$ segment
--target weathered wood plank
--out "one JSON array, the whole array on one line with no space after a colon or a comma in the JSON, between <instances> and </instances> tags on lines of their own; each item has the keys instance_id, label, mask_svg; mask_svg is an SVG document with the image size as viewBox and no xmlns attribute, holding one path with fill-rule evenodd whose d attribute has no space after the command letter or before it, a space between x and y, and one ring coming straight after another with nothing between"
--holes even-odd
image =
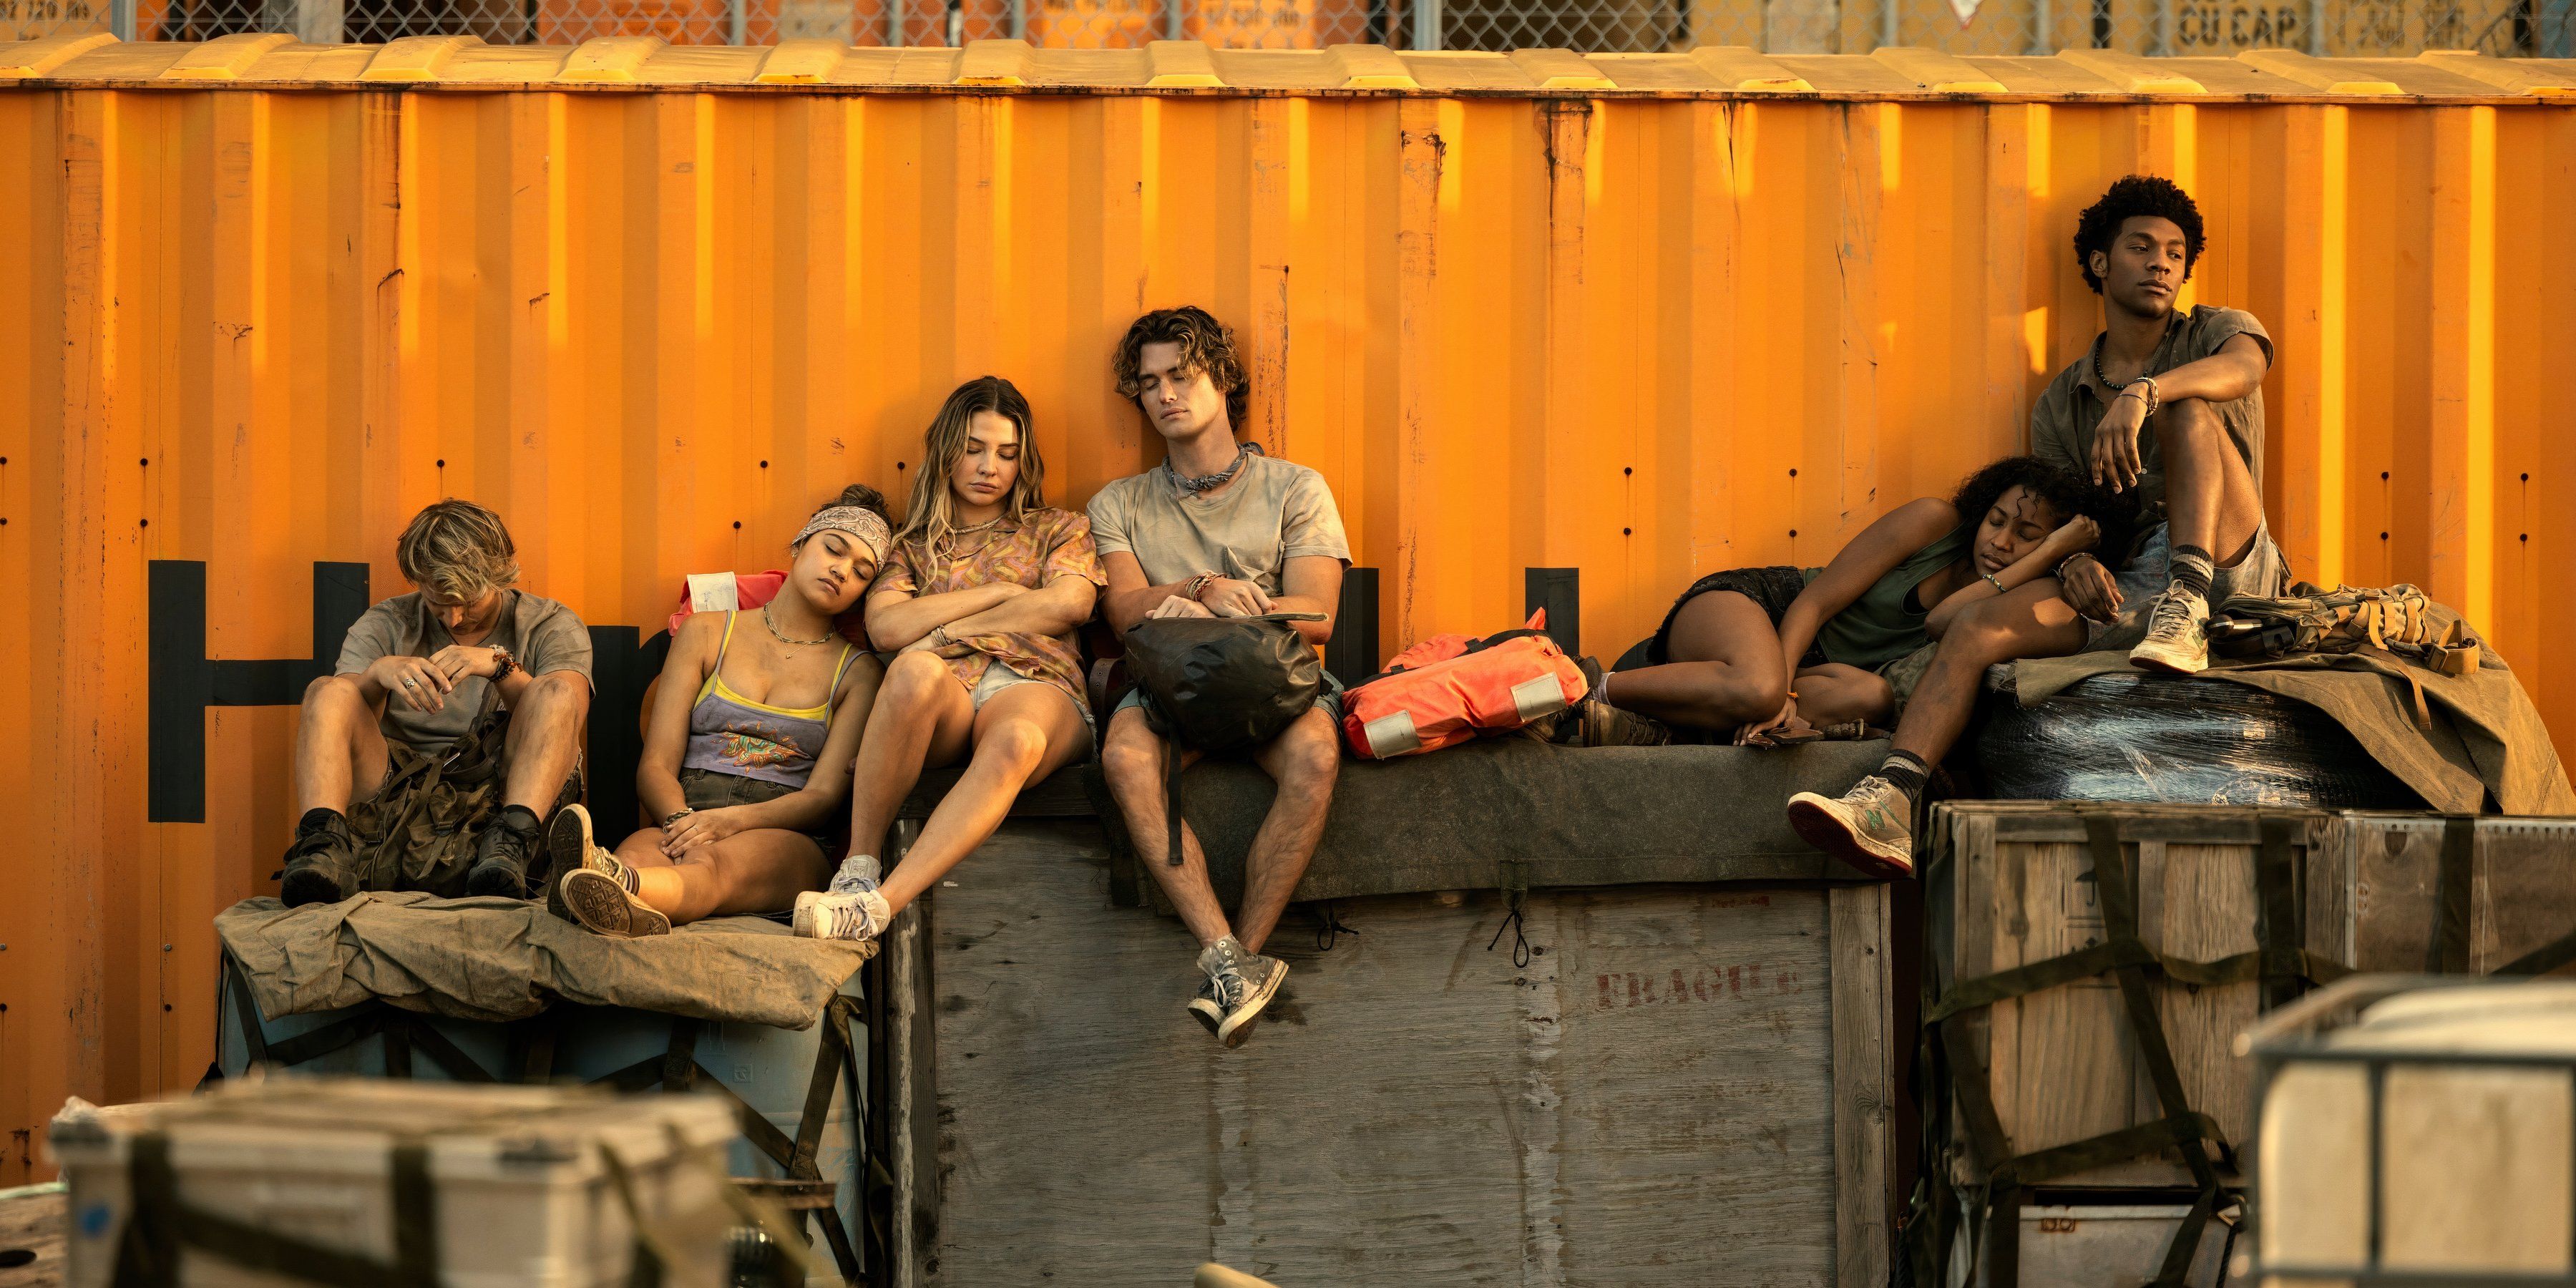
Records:
<instances>
[{"instance_id":1,"label":"weathered wood plank","mask_svg":"<svg viewBox=\"0 0 2576 1288\"><path fill-rule=\"evenodd\" d=\"M2094 978L1998 1005L1997 1042L1991 1055L1998 1113L2016 1154L2083 1139L2130 1125L2134 1103L2134 1046L2117 986L2107 978ZM1998 836L1995 854L1999 899L1995 909L1995 970L2032 964L2102 942L2107 933L2088 849L2080 843L2011 843ZM2017 1019L2004 1046L2005 1015Z\"/></svg>"},{"instance_id":2,"label":"weathered wood plank","mask_svg":"<svg viewBox=\"0 0 2576 1288\"><path fill-rule=\"evenodd\" d=\"M1013 823L960 869L936 907L940 1228L916 1283L1173 1284L1210 1259L1287 1283L1825 1285L1835 1282L1836 1190L1832 924L1823 888L1645 887L1532 894L1518 926L1529 950L1518 966L1502 895L1394 896L1342 902L1338 919L1358 932L1320 951L1312 923L1295 912L1269 949L1292 966L1286 993L1245 1048L1224 1052L1186 1015L1195 946L1174 922L1107 904L1106 854L1086 829Z\"/></svg>"},{"instance_id":3,"label":"weathered wood plank","mask_svg":"<svg viewBox=\"0 0 2576 1288\"><path fill-rule=\"evenodd\" d=\"M1835 1258L1837 1288L1881 1288L1889 1282L1890 1212L1898 1199L1889 1189L1894 1066L1887 1020L1891 1013L1889 891L1883 884L1837 888L1830 892L1834 1144L1836 1197Z\"/></svg>"},{"instance_id":4,"label":"weathered wood plank","mask_svg":"<svg viewBox=\"0 0 2576 1288\"><path fill-rule=\"evenodd\" d=\"M65 1192L51 1185L26 1187L10 1192L0 1192L0 1253L23 1252L30 1256L23 1264L0 1264L0 1288L57 1288L65 1282Z\"/></svg>"}]
</instances>

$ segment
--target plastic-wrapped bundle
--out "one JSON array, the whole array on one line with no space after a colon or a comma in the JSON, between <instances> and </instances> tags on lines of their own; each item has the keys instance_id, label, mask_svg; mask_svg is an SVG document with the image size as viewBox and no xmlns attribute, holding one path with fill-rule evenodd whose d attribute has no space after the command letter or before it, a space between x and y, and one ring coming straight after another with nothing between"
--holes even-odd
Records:
<instances>
[{"instance_id":1,"label":"plastic-wrapped bundle","mask_svg":"<svg viewBox=\"0 0 2576 1288\"><path fill-rule=\"evenodd\" d=\"M2119 673L2090 677L2027 709L2008 692L1989 692L1974 748L1989 796L2001 799L2062 799L2325 808L2423 809L2421 798L2366 753L2348 731L2310 706L2241 684L2213 678Z\"/></svg>"}]
</instances>

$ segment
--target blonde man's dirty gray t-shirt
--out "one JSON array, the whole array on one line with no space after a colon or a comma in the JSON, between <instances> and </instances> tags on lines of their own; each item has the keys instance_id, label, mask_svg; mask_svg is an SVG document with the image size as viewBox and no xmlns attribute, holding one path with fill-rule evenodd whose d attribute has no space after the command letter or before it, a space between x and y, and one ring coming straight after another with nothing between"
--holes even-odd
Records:
<instances>
[{"instance_id":1,"label":"blonde man's dirty gray t-shirt","mask_svg":"<svg viewBox=\"0 0 2576 1288\"><path fill-rule=\"evenodd\" d=\"M1255 583L1266 595L1280 595L1285 564L1290 558L1318 556L1349 562L1350 550L1336 503L1322 475L1309 467L1254 454L1231 484L1212 495L1183 495L1167 466L1109 483L1088 506L1094 543L1101 557L1124 550L1137 558L1149 585L1171 585L1207 572Z\"/></svg>"},{"instance_id":2,"label":"blonde man's dirty gray t-shirt","mask_svg":"<svg viewBox=\"0 0 2576 1288\"><path fill-rule=\"evenodd\" d=\"M531 677L558 671L576 671L586 683L594 682L592 645L583 622L570 610L556 601L511 589L491 632L476 647L503 647ZM386 655L428 658L456 641L413 591L373 605L349 630L335 673L357 675ZM492 681L471 675L460 681L437 713L412 711L398 696L389 695L381 727L386 737L421 751L434 750L463 735L471 725Z\"/></svg>"}]
</instances>

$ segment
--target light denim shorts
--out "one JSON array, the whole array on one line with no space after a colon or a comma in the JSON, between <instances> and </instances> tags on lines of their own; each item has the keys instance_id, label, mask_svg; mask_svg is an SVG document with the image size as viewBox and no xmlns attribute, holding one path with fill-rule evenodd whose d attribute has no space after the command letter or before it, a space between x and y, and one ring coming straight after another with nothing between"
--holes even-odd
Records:
<instances>
[{"instance_id":1,"label":"light denim shorts","mask_svg":"<svg viewBox=\"0 0 2576 1288\"><path fill-rule=\"evenodd\" d=\"M972 710L979 712L992 697L1014 686L1026 684L1042 684L1062 694L1062 688L1047 681L1024 676L999 660L989 662L986 670L969 695ZM1074 703L1086 727L1096 733L1095 718L1088 702L1066 696Z\"/></svg>"}]
</instances>

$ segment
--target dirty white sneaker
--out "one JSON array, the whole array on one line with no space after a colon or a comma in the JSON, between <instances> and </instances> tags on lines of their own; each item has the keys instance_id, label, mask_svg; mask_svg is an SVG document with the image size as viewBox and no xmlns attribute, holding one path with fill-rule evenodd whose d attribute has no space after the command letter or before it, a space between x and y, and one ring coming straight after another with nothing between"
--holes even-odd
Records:
<instances>
[{"instance_id":1,"label":"dirty white sneaker","mask_svg":"<svg viewBox=\"0 0 2576 1288\"><path fill-rule=\"evenodd\" d=\"M2146 638L2128 654L2132 664L2183 674L2196 674L2208 669L2209 657L2206 627L2209 611L2206 600L2171 585L2148 604Z\"/></svg>"},{"instance_id":2,"label":"dirty white sneaker","mask_svg":"<svg viewBox=\"0 0 2576 1288\"><path fill-rule=\"evenodd\" d=\"M828 891L845 894L878 889L882 877L881 865L873 855L853 854L843 861L827 886Z\"/></svg>"},{"instance_id":3,"label":"dirty white sneaker","mask_svg":"<svg viewBox=\"0 0 2576 1288\"><path fill-rule=\"evenodd\" d=\"M796 935L807 938L864 941L876 939L889 926L892 915L889 903L875 887L874 879L868 880L864 888L849 890L808 891L798 895L792 915L792 930Z\"/></svg>"},{"instance_id":4,"label":"dirty white sneaker","mask_svg":"<svg viewBox=\"0 0 2576 1288\"><path fill-rule=\"evenodd\" d=\"M1788 819L1793 829L1811 846L1875 875L1892 878L1913 876L1910 835L1912 801L1884 778L1874 774L1863 778L1838 799L1811 792L1799 792L1788 801Z\"/></svg>"},{"instance_id":5,"label":"dirty white sneaker","mask_svg":"<svg viewBox=\"0 0 2576 1288\"><path fill-rule=\"evenodd\" d=\"M1289 970L1284 962L1249 952L1230 935L1203 950L1196 963L1208 978L1190 1004L1190 1010L1228 1048L1238 1047L1250 1037L1252 1024L1275 997Z\"/></svg>"},{"instance_id":6,"label":"dirty white sneaker","mask_svg":"<svg viewBox=\"0 0 2576 1288\"><path fill-rule=\"evenodd\" d=\"M547 821L541 841L549 860L546 881L546 906L552 914L566 920L579 920L565 899L564 878L577 869L591 869L608 875L622 887L627 886L627 865L595 843L591 820L585 808L577 803L563 806Z\"/></svg>"},{"instance_id":7,"label":"dirty white sneaker","mask_svg":"<svg viewBox=\"0 0 2576 1288\"><path fill-rule=\"evenodd\" d=\"M597 868L581 867L566 873L554 884L574 921L597 934L617 938L637 938L670 934L671 924L667 916L644 902L617 877Z\"/></svg>"}]
</instances>

